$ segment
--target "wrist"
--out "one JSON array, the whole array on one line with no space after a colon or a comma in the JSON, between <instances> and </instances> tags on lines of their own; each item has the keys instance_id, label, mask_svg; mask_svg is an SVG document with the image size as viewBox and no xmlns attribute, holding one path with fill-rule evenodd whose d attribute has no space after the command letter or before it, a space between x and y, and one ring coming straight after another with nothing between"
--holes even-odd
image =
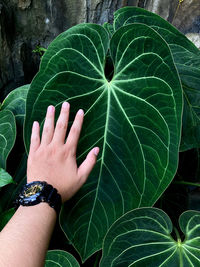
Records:
<instances>
[{"instance_id":1,"label":"wrist","mask_svg":"<svg viewBox=\"0 0 200 267\"><path fill-rule=\"evenodd\" d=\"M36 205L32 206L24 206L20 205L17 211L24 214L31 214L28 216L36 217L34 216L39 216L43 218L44 220L47 216L48 220L51 216L51 218L57 217L57 212L48 205L48 203L42 202Z\"/></svg>"},{"instance_id":2,"label":"wrist","mask_svg":"<svg viewBox=\"0 0 200 267\"><path fill-rule=\"evenodd\" d=\"M18 208L19 205L26 206L33 206L37 205L41 203L45 203L49 205L52 208L59 214L61 207L61 202L62 200L60 195L55 188L51 185L45 182L37 181L33 181L35 182L28 183L23 187L15 203Z\"/></svg>"}]
</instances>

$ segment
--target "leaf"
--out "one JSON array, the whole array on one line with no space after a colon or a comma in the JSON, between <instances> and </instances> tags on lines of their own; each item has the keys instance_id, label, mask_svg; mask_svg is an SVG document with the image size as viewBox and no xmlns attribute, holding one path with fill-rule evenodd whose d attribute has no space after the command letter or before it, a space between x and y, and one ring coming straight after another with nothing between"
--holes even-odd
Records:
<instances>
[{"instance_id":1,"label":"leaf","mask_svg":"<svg viewBox=\"0 0 200 267\"><path fill-rule=\"evenodd\" d=\"M184 35L173 26L165 20L159 16L142 8L132 7L124 7L124 8L117 10L114 15L115 17L113 25L113 27L115 31L121 27L122 26L134 23L141 23L147 25L151 27L161 35L171 47L173 47L180 48L179 52L183 49L192 53L199 55L199 51L197 47ZM182 61L184 62L184 58Z\"/></svg>"},{"instance_id":2,"label":"leaf","mask_svg":"<svg viewBox=\"0 0 200 267\"><path fill-rule=\"evenodd\" d=\"M45 263L45 267L63 266L68 267L80 267L79 263L76 260L71 254L61 250L52 250L47 252Z\"/></svg>"},{"instance_id":3,"label":"leaf","mask_svg":"<svg viewBox=\"0 0 200 267\"><path fill-rule=\"evenodd\" d=\"M4 212L0 214L0 231L1 231L11 218L14 214L15 213L15 209L14 208L10 208L12 209L7 210Z\"/></svg>"},{"instance_id":4,"label":"leaf","mask_svg":"<svg viewBox=\"0 0 200 267\"><path fill-rule=\"evenodd\" d=\"M6 188L6 190L3 189L0 194L0 213L13 207L13 204L20 191L26 183L27 177L26 178L27 162L27 156L25 152L20 163L17 169L16 170L14 177L13 176L14 183L9 185L9 188Z\"/></svg>"},{"instance_id":5,"label":"leaf","mask_svg":"<svg viewBox=\"0 0 200 267\"><path fill-rule=\"evenodd\" d=\"M118 218L127 211L140 206L151 205L159 198L172 179L176 171L180 136L182 104L182 90L169 48L165 41L152 29L144 25L138 24L121 27L113 36L110 42L105 28L98 25L84 24L74 27L62 34L51 44L43 57L39 72L31 84L27 98L25 129L25 141L28 150L32 123L37 119L42 125L47 107L50 103L56 106L56 116L58 116L62 102L66 100L71 103L71 123L78 108L83 108L85 112L84 125L80 139L77 153L78 157L78 165L83 161L91 148L98 145L101 151L96 165L87 182L75 196L63 208L60 219L63 230L71 242L81 255L83 261L102 247L102 241L110 225ZM110 83L106 77L104 71L108 48L114 65L114 74Z\"/></svg>"},{"instance_id":6,"label":"leaf","mask_svg":"<svg viewBox=\"0 0 200 267\"><path fill-rule=\"evenodd\" d=\"M198 99L200 98L200 51L194 44L175 28L170 24L159 16L144 9L132 7L127 7L120 9L115 13L114 28L116 30L122 26L132 23L143 23L150 26L160 34L166 41L169 45L178 71L180 76L184 92L184 109L183 118L182 137L180 150L183 151L196 147L200 147L200 110L199 103Z\"/></svg>"},{"instance_id":7,"label":"leaf","mask_svg":"<svg viewBox=\"0 0 200 267\"><path fill-rule=\"evenodd\" d=\"M14 182L12 178L4 169L0 168L0 187L2 187L8 184L13 183L14 183Z\"/></svg>"},{"instance_id":8,"label":"leaf","mask_svg":"<svg viewBox=\"0 0 200 267\"><path fill-rule=\"evenodd\" d=\"M108 33L110 38L111 38L114 32L113 27L113 25L107 22L106 21L103 25L103 26Z\"/></svg>"},{"instance_id":9,"label":"leaf","mask_svg":"<svg viewBox=\"0 0 200 267\"><path fill-rule=\"evenodd\" d=\"M184 108L182 124L182 137L180 150L183 151L188 150L192 148L196 148L200 147L200 107L199 103L200 93L200 55L194 54L183 49L180 53L180 49L174 46L171 50L172 51L181 80L183 88L184 98Z\"/></svg>"},{"instance_id":10,"label":"leaf","mask_svg":"<svg viewBox=\"0 0 200 267\"><path fill-rule=\"evenodd\" d=\"M2 110L8 110L12 111L15 116L16 120L16 123L21 126L23 126L25 114L25 107L26 99L28 91L30 85L28 84L23 86L22 86L12 91L11 92L5 99L2 104L1 109Z\"/></svg>"},{"instance_id":11,"label":"leaf","mask_svg":"<svg viewBox=\"0 0 200 267\"><path fill-rule=\"evenodd\" d=\"M6 161L9 154L11 150L14 145L16 136L16 127L15 120L14 116L12 112L7 110L2 110L4 111L0 111L0 168L6 169Z\"/></svg>"},{"instance_id":12,"label":"leaf","mask_svg":"<svg viewBox=\"0 0 200 267\"><path fill-rule=\"evenodd\" d=\"M103 254L100 267L125 266L146 266L150 267L165 266L175 267L180 266L186 267L193 266L200 266L200 244L199 240L200 222L200 212L194 211L188 211L183 213L180 217L179 222L181 229L185 235L185 240L182 242L179 237L176 241L171 237L172 229L172 224L170 218L161 210L154 208L141 208L129 212L123 216L111 226L105 238L103 246Z\"/></svg>"}]
</instances>

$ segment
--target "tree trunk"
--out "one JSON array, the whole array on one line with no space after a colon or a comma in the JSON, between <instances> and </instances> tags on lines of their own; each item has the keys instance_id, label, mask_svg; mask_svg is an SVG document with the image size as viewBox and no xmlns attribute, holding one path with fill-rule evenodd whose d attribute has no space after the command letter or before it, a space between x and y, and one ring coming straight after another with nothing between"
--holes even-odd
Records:
<instances>
[{"instance_id":1,"label":"tree trunk","mask_svg":"<svg viewBox=\"0 0 200 267\"><path fill-rule=\"evenodd\" d=\"M189 37L197 39L197 45L199 45L200 21L200 0L183 1L182 3L172 0L80 0L49 0L45 1L37 0L0 0L0 83L0 100L1 102L10 91L19 86L31 82L39 67L40 57L38 53L33 53L34 49L41 47L47 48L49 44L58 34L79 23L87 22L101 24L105 22L113 22L113 12L123 6L136 6L144 8L159 14L177 27L184 33L189 33Z\"/></svg>"}]
</instances>

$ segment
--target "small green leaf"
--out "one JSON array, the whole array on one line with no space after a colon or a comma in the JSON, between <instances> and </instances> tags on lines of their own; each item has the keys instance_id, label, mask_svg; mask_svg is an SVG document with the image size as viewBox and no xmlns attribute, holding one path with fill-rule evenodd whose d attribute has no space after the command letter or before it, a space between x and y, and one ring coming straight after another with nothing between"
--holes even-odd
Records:
<instances>
[{"instance_id":1,"label":"small green leaf","mask_svg":"<svg viewBox=\"0 0 200 267\"><path fill-rule=\"evenodd\" d=\"M80 267L80 266L76 259L69 253L62 250L52 250L47 252L45 263L45 267L56 267L60 266L65 267Z\"/></svg>"},{"instance_id":2,"label":"small green leaf","mask_svg":"<svg viewBox=\"0 0 200 267\"><path fill-rule=\"evenodd\" d=\"M3 110L1 111L0 112L0 167L6 169L6 161L9 154L11 150L14 145L16 137L16 127L15 118L12 112L8 110Z\"/></svg>"},{"instance_id":3,"label":"small green leaf","mask_svg":"<svg viewBox=\"0 0 200 267\"><path fill-rule=\"evenodd\" d=\"M12 178L4 169L0 168L0 187L2 187L8 184L13 183L14 183L14 182Z\"/></svg>"},{"instance_id":4,"label":"small green leaf","mask_svg":"<svg viewBox=\"0 0 200 267\"><path fill-rule=\"evenodd\" d=\"M172 225L170 218L161 210L154 208L141 208L129 212L123 216L112 225L105 238L103 246L103 256L100 265L102 267L135 266L133 267L141 266L156 267L160 266L173 267L181 266L185 267L200 266L200 212L194 211L188 211L183 213L180 217L179 221L181 229L185 235L185 240L182 242L179 237L175 240L171 237Z\"/></svg>"}]
</instances>

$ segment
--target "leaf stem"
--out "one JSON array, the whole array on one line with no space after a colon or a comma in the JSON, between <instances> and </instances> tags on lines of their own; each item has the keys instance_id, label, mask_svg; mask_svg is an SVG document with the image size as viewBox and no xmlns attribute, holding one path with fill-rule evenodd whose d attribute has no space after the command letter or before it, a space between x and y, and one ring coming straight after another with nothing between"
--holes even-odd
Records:
<instances>
[{"instance_id":1,"label":"leaf stem","mask_svg":"<svg viewBox=\"0 0 200 267\"><path fill-rule=\"evenodd\" d=\"M94 265L93 267L98 267L99 266L99 262L101 257L101 251L97 252L97 254Z\"/></svg>"},{"instance_id":2,"label":"leaf stem","mask_svg":"<svg viewBox=\"0 0 200 267\"><path fill-rule=\"evenodd\" d=\"M174 181L173 184L189 185L192 186L200 187L200 183L196 183L183 181Z\"/></svg>"},{"instance_id":3,"label":"leaf stem","mask_svg":"<svg viewBox=\"0 0 200 267\"><path fill-rule=\"evenodd\" d=\"M178 244L182 243L181 242L180 234L179 233L176 227L174 227L174 231L176 235Z\"/></svg>"},{"instance_id":4,"label":"leaf stem","mask_svg":"<svg viewBox=\"0 0 200 267\"><path fill-rule=\"evenodd\" d=\"M182 251L182 243L179 232L176 227L174 227L174 231L177 237L177 245L180 252L179 254L180 266L183 266L183 262Z\"/></svg>"},{"instance_id":5,"label":"leaf stem","mask_svg":"<svg viewBox=\"0 0 200 267\"><path fill-rule=\"evenodd\" d=\"M173 22L177 14L181 4L184 0L179 0L178 6L177 7L173 18L171 23L173 24Z\"/></svg>"}]
</instances>

